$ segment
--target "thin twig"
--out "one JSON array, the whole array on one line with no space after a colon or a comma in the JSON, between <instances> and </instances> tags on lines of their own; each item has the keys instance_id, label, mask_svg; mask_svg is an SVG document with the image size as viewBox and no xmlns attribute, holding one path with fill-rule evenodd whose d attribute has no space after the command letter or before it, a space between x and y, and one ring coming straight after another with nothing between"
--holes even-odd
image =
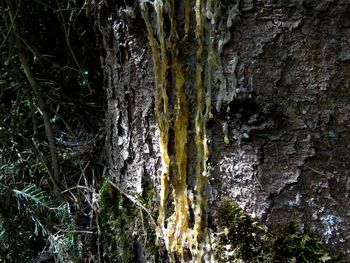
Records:
<instances>
[{"instance_id":1,"label":"thin twig","mask_svg":"<svg viewBox=\"0 0 350 263\"><path fill-rule=\"evenodd\" d=\"M55 141L53 129L50 120L46 107L45 103L43 99L36 80L34 77L27 58L26 54L26 50L20 37L19 37L24 30L18 27L20 27L16 18L15 7L16 1L7 0L7 4L9 9L9 13L11 21L13 24L13 29L20 62L28 81L32 89L38 103L39 108L42 113L44 124L46 136L48 140L49 145L53 171L54 175L52 182L54 186L54 192L57 198L61 199L59 192L59 188L57 184L59 181L60 172L59 171L59 165L55 145ZM19 6L16 7L19 8Z\"/></svg>"}]
</instances>

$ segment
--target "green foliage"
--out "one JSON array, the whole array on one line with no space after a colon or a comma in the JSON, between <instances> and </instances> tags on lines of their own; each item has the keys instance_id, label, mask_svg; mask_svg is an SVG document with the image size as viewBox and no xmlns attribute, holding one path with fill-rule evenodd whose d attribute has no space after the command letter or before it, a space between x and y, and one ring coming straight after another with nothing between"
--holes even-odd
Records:
<instances>
[{"instance_id":1,"label":"green foliage","mask_svg":"<svg viewBox=\"0 0 350 263\"><path fill-rule=\"evenodd\" d=\"M50 251L51 251L55 254L56 260L56 261L61 263L72 262L77 262L78 258L81 256L79 250L77 246L76 234L72 231L69 231L65 233L60 233L58 232L52 235L50 235L48 239L50 244Z\"/></svg>"},{"instance_id":2,"label":"green foliage","mask_svg":"<svg viewBox=\"0 0 350 263\"><path fill-rule=\"evenodd\" d=\"M69 208L65 205L56 207L53 201L48 198L49 197L34 185L29 185L20 190L14 189L11 190L13 196L17 201L17 208L19 212L27 215L27 217L31 219L34 225L34 235L48 235L49 231L45 225L53 221L53 216L60 221L64 221L69 220ZM42 219L46 221L44 223Z\"/></svg>"},{"instance_id":3,"label":"green foliage","mask_svg":"<svg viewBox=\"0 0 350 263\"><path fill-rule=\"evenodd\" d=\"M75 239L73 231L75 227L69 205L65 203L58 205L45 193L34 185L30 185L26 186L22 189L14 189L4 184L3 177L0 180L0 202L1 206L0 213L0 262L18 262L29 259L36 256L35 251L31 251L25 250L19 253L20 247L29 246L30 243L43 242L47 239L52 252L54 252L58 262L66 262L75 258L77 254L76 242L68 242ZM12 204L18 204L15 210ZM20 228L15 225L20 224ZM8 218L10 214L12 219ZM22 222L26 222L25 226Z\"/></svg>"},{"instance_id":4,"label":"green foliage","mask_svg":"<svg viewBox=\"0 0 350 263\"><path fill-rule=\"evenodd\" d=\"M318 237L314 234L307 231L301 231L296 223L292 222L286 225L277 227L274 231L268 231L267 228L260 224L253 218L247 214L233 201L224 201L220 207L218 217L218 235L216 239L215 250L217 258L219 262L261 262L265 263L276 262L290 263L307 262L313 263L336 262L346 262L345 258L341 254L330 257L330 255Z\"/></svg>"},{"instance_id":5,"label":"green foliage","mask_svg":"<svg viewBox=\"0 0 350 263\"><path fill-rule=\"evenodd\" d=\"M43 249L55 253L56 262L67 262L82 254L93 261L96 256L86 255L90 244L79 244L78 252L78 241L92 239L91 243L97 242L90 235L96 227L96 221L88 221L96 206L93 202L92 190L98 182L96 178L102 169L97 156L100 150L97 146L100 142L97 135L103 118L102 104L104 95L101 83L102 77L99 57L92 22L86 13L84 0L35 1L0 1L0 190L0 262L22 262L35 258ZM53 185L50 149L41 110L19 60L19 50L15 40L17 35L23 41L22 45L31 70L38 85L39 92L44 101L53 129L53 134L56 145L55 150L58 157L60 178L57 191L53 191ZM19 32L15 35L14 28L9 16L9 8L6 3L13 3L16 7L16 20ZM83 228L87 234L81 234Z\"/></svg>"}]
</instances>

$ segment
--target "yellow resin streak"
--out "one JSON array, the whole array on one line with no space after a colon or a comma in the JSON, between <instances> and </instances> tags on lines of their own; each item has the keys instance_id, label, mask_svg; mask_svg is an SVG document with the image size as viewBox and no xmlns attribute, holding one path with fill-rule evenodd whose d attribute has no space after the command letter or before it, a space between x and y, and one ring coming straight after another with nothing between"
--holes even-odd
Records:
<instances>
[{"instance_id":1,"label":"yellow resin streak","mask_svg":"<svg viewBox=\"0 0 350 263\"><path fill-rule=\"evenodd\" d=\"M210 65L215 64L212 44L208 42L209 48L207 61L207 72L203 70L205 62L203 53L205 45L204 32L204 21L206 9L211 9L211 1L196 0L195 10L196 36L198 47L196 54L196 74L197 106L195 120L195 139L197 155L196 162L196 178L194 208L194 224L192 229L189 225L190 217L190 203L188 195L187 176L188 161L186 147L188 136L189 112L185 89L185 76L182 62L180 58L181 46L187 38L190 28L190 0L184 0L185 15L184 36L180 42L177 30L175 0L141 1L141 11L146 24L148 35L153 57L156 91L156 105L155 109L160 135L159 140L162 164L160 202L157 232L157 237L163 239L172 261L179 257L184 263L186 259L185 251L190 251L193 262L201 262L205 255L210 254L210 237L207 225L207 196L206 191L209 173L207 166L209 155L207 128L207 123L211 115L211 93L210 89L211 81ZM169 143L169 133L172 123L174 130L175 161L171 164L168 151ZM170 116L170 108L168 94L173 88L175 92L174 115L172 120ZM173 199L174 210L172 215L167 219L167 201L170 189ZM156 16L156 29L154 30L147 5L152 5ZM167 37L164 31L164 18L167 14L171 25ZM168 76L172 76L173 81L168 83ZM206 72L207 79L202 78ZM166 56L170 54L170 59Z\"/></svg>"},{"instance_id":2,"label":"yellow resin streak","mask_svg":"<svg viewBox=\"0 0 350 263\"><path fill-rule=\"evenodd\" d=\"M195 10L196 14L196 36L198 44L197 54L196 73L197 99L197 108L195 120L195 139L197 151L196 180L195 193L196 191L195 206L195 221L192 240L191 249L194 262L202 262L203 256L209 253L211 248L209 235L207 225L207 200L206 187L208 183L208 178L207 163L209 156L209 152L207 130L207 122L209 118L211 101L210 96L210 84L205 88L203 77L203 67L204 61L203 57L204 45L204 22L203 22L205 11L204 1L200 0L196 0L196 6Z\"/></svg>"},{"instance_id":3,"label":"yellow resin streak","mask_svg":"<svg viewBox=\"0 0 350 263\"><path fill-rule=\"evenodd\" d=\"M166 54L163 24L163 5L161 0L159 0L154 2L154 6L157 16L157 23L159 26L159 30L160 45L159 45L148 16L148 9L145 1L141 5L141 9L143 17L145 21L148 33L148 36L153 56L153 68L155 76L156 94L155 111L160 134L159 137L159 141L162 165L161 184L160 202L158 222L157 236L161 238L163 229L160 229L164 226L166 209L166 203L169 190L170 160L168 151L170 122L169 105L169 99L167 93L167 81L166 77L168 64Z\"/></svg>"},{"instance_id":4,"label":"yellow resin streak","mask_svg":"<svg viewBox=\"0 0 350 263\"><path fill-rule=\"evenodd\" d=\"M187 190L187 153L186 148L189 117L189 112L185 90L185 77L183 71L181 62L177 54L177 49L179 46L179 41L176 28L176 18L174 0L171 0L171 6L170 19L171 25L169 41L172 64L172 68L175 80L175 88L176 100L174 108L175 117L174 122L175 156L175 173L172 181L174 198L174 213L169 220L168 227L169 248L170 252L177 252L183 260L184 257L184 249L186 246L189 229L188 220L189 222L189 204Z\"/></svg>"}]
</instances>

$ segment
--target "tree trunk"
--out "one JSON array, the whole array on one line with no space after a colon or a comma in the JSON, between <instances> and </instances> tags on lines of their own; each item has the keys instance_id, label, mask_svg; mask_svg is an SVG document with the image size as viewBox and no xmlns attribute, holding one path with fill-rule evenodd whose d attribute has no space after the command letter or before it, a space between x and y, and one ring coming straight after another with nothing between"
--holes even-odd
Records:
<instances>
[{"instance_id":1,"label":"tree trunk","mask_svg":"<svg viewBox=\"0 0 350 263\"><path fill-rule=\"evenodd\" d=\"M107 123L107 148L110 179L129 195L142 194L152 187L156 189L156 199L159 207L157 235L173 260L177 258L185 260L188 253L193 258L210 260L212 252L203 245L209 242L220 204L224 200L235 200L245 211L256 216L259 221L272 228L276 225L296 221L301 228L311 230L320 235L328 248L350 255L349 218L350 168L349 147L350 51L348 41L350 37L350 4L343 0L239 1L174 1L143 2L104 0L97 8L97 22L104 49L102 58L108 102ZM175 237L179 230L182 234L181 238Z\"/></svg>"}]
</instances>

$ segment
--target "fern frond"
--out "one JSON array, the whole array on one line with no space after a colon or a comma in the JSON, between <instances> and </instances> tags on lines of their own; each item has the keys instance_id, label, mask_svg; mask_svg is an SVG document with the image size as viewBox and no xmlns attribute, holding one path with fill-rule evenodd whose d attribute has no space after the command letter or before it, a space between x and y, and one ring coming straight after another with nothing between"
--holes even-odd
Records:
<instances>
[{"instance_id":1,"label":"fern frond","mask_svg":"<svg viewBox=\"0 0 350 263\"><path fill-rule=\"evenodd\" d=\"M26 186L21 189L14 189L11 187L0 181L0 197L10 198L12 206L17 204L18 213L25 216L31 220L34 226L33 235L38 236L47 236L47 240L50 245L50 249L55 255L58 262L71 262L70 258L75 257L78 253L79 249L76 245L75 234L73 230L76 228L72 214L68 203L63 203L59 205L55 202L43 191L35 185L31 184ZM6 243L6 228L3 228L3 223L0 213L0 246Z\"/></svg>"},{"instance_id":2,"label":"fern frond","mask_svg":"<svg viewBox=\"0 0 350 263\"><path fill-rule=\"evenodd\" d=\"M74 233L71 232L62 234L58 233L51 235L49 235L50 251L52 251L56 256L57 262L64 263L68 262L72 262L72 258L77 257L78 257L79 251L78 247L76 246L76 242Z\"/></svg>"},{"instance_id":3,"label":"fern frond","mask_svg":"<svg viewBox=\"0 0 350 263\"><path fill-rule=\"evenodd\" d=\"M6 240L7 242L6 236L6 232L3 226L3 221L1 217L1 214L0 216L0 244L4 244L5 242Z\"/></svg>"},{"instance_id":4,"label":"fern frond","mask_svg":"<svg viewBox=\"0 0 350 263\"><path fill-rule=\"evenodd\" d=\"M26 205L32 207L33 209L37 209L42 212L43 211L45 211L45 209L52 210L56 209L56 208L53 201L49 199L45 193L34 185L28 185L21 190L13 189L12 191L14 196L16 197L18 205L18 209L20 209L20 206L22 202Z\"/></svg>"},{"instance_id":5,"label":"fern frond","mask_svg":"<svg viewBox=\"0 0 350 263\"><path fill-rule=\"evenodd\" d=\"M48 235L50 231L47 228L51 225L50 222L58 220L61 224L70 225L73 221L68 203L64 203L58 206L40 189L34 185L28 185L20 190L16 189L12 189L12 193L13 197L17 200L17 209L21 212L26 214L30 218L34 225L34 234L38 236L40 232L43 235Z\"/></svg>"}]
</instances>

